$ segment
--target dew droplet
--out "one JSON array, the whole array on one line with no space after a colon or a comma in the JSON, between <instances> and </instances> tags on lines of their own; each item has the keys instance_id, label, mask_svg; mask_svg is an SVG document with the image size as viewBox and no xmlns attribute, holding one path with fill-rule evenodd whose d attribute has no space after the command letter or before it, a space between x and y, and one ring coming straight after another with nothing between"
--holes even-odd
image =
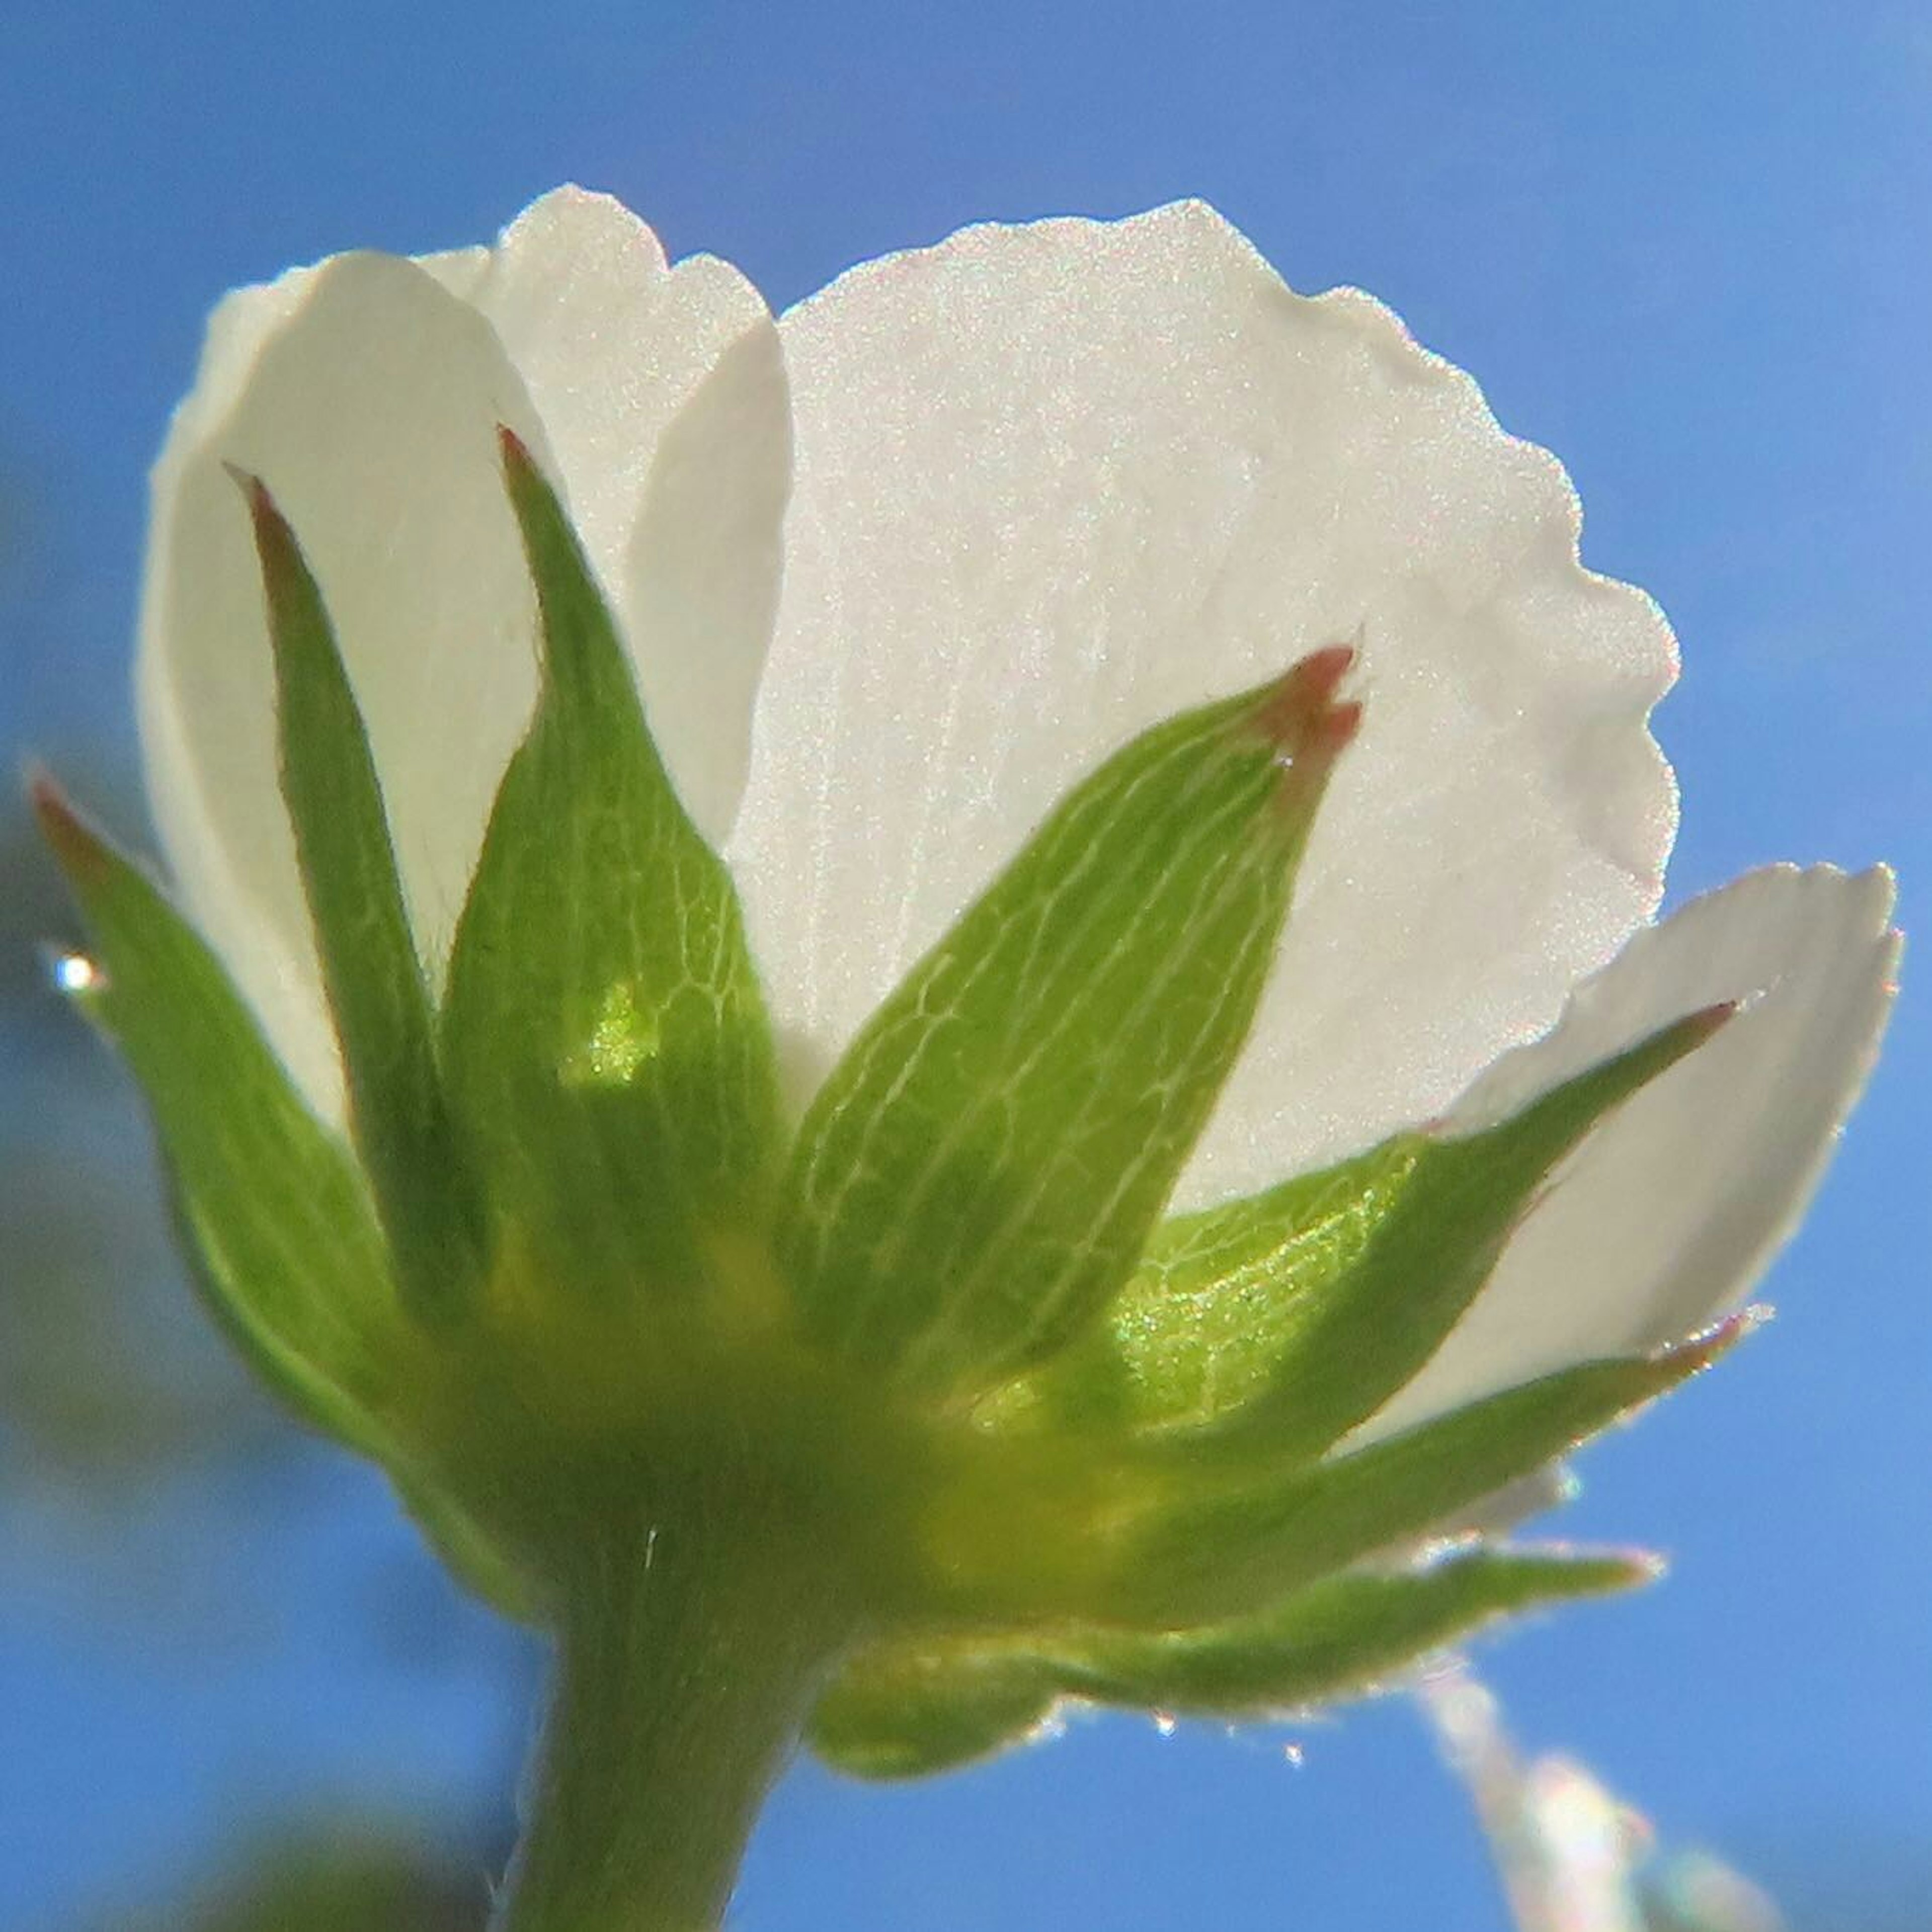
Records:
<instances>
[{"instance_id":1,"label":"dew droplet","mask_svg":"<svg viewBox=\"0 0 1932 1932\"><path fill-rule=\"evenodd\" d=\"M98 989L104 982L104 976L94 962L82 954L64 952L54 956L50 964L56 988L65 995L79 995Z\"/></svg>"}]
</instances>

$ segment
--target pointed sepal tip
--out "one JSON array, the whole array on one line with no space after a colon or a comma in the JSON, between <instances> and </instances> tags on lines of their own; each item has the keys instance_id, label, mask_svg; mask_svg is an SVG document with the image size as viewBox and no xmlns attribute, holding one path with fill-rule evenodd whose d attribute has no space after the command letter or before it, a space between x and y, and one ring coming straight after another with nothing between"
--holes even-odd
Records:
<instances>
[{"instance_id":1,"label":"pointed sepal tip","mask_svg":"<svg viewBox=\"0 0 1932 1932\"><path fill-rule=\"evenodd\" d=\"M1280 796L1282 805L1298 819L1311 814L1337 760L1359 732L1364 708L1361 701L1337 695L1358 660L1355 645L1340 642L1322 648L1301 658L1264 693L1246 722L1273 748L1281 774Z\"/></svg>"},{"instance_id":2,"label":"pointed sepal tip","mask_svg":"<svg viewBox=\"0 0 1932 1932\"><path fill-rule=\"evenodd\" d=\"M28 801L42 836L64 873L78 892L100 879L111 867L113 855L110 844L70 800L51 772L36 762L29 764L24 775Z\"/></svg>"}]
</instances>

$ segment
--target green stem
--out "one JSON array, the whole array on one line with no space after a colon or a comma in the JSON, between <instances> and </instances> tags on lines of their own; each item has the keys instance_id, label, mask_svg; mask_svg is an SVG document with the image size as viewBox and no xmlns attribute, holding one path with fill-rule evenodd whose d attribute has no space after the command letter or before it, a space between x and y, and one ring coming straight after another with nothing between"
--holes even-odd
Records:
<instances>
[{"instance_id":1,"label":"green stem","mask_svg":"<svg viewBox=\"0 0 1932 1932\"><path fill-rule=\"evenodd\" d=\"M499 1932L712 1932L721 1920L760 1804L795 1744L818 1683L850 1634L851 1624L808 1529L795 1522L706 1512L690 1520L638 1527L634 1534L596 1539L596 1558L580 1567L562 1632L553 1702L544 1731L526 1831L514 1864Z\"/></svg>"}]
</instances>

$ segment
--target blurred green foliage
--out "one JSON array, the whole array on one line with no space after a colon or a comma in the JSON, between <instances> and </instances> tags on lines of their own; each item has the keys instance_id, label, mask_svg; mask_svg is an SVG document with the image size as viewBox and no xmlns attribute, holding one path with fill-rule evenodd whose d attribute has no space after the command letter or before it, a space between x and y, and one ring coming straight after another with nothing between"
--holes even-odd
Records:
<instances>
[{"instance_id":1,"label":"blurred green foliage","mask_svg":"<svg viewBox=\"0 0 1932 1932\"><path fill-rule=\"evenodd\" d=\"M489 1907L489 1889L480 1863L470 1868L453 1856L438 1856L410 1848L406 1831L374 1822L325 1828L264 1846L196 1901L97 1922L90 1932L482 1932Z\"/></svg>"}]
</instances>

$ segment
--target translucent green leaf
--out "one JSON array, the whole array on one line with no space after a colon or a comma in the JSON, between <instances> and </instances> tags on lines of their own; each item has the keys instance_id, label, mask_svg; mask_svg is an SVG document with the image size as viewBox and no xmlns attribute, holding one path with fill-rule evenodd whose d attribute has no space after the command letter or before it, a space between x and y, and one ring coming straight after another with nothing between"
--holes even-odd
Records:
<instances>
[{"instance_id":1,"label":"translucent green leaf","mask_svg":"<svg viewBox=\"0 0 1932 1932\"><path fill-rule=\"evenodd\" d=\"M1061 1694L1054 1659L1037 1653L1022 1640L962 1640L876 1643L848 1663L820 1696L807 1726L807 1741L821 1760L852 1776L876 1780L911 1778L956 1768L1022 1742L1048 1724Z\"/></svg>"},{"instance_id":2,"label":"translucent green leaf","mask_svg":"<svg viewBox=\"0 0 1932 1932\"><path fill-rule=\"evenodd\" d=\"M124 1054L153 1117L184 1259L212 1318L265 1383L307 1424L381 1465L438 1553L462 1581L506 1616L536 1622L538 1600L514 1561L434 1475L400 1431L422 1363L422 1334L403 1311L392 1280L389 1252L362 1174L347 1150L309 1111L218 960L146 875L76 814L49 780L38 779L32 795L42 829L74 891L90 932L95 957L73 964L68 981L75 1003Z\"/></svg>"},{"instance_id":3,"label":"translucent green leaf","mask_svg":"<svg viewBox=\"0 0 1932 1932\"><path fill-rule=\"evenodd\" d=\"M692 1286L704 1276L706 1226L752 1220L766 1196L778 1137L776 1090L769 1028L729 876L683 810L651 742L625 652L561 506L519 442L505 432L505 472L539 601L543 638L541 697L530 731L506 772L454 946L442 1025L446 1078L486 1172L493 1207L556 1274L574 1286Z\"/></svg>"},{"instance_id":4,"label":"translucent green leaf","mask_svg":"<svg viewBox=\"0 0 1932 1932\"><path fill-rule=\"evenodd\" d=\"M1418 1570L1343 1574L1311 1586L1258 1616L1229 1623L1149 1634L1077 1628L1009 1637L884 1640L854 1658L821 1696L809 1726L813 1748L839 1769L872 1779L922 1775L981 1757L1037 1733L1063 1699L1163 1713L1251 1720L1361 1694L1425 1657L1502 1618L1550 1604L1631 1588L1652 1578L1654 1564L1630 1555L1481 1549L1449 1557Z\"/></svg>"},{"instance_id":5,"label":"translucent green leaf","mask_svg":"<svg viewBox=\"0 0 1932 1932\"><path fill-rule=\"evenodd\" d=\"M1246 1199L1166 1222L1154 1232L1142 1264L1102 1322L1006 1401L1006 1410L1076 1428L1215 1430L1238 1454L1318 1454L1376 1411L1420 1369L1466 1311L1552 1169L1609 1112L1710 1036L1732 1010L1724 1006L1689 1016L1553 1089L1514 1118L1484 1132L1454 1138L1407 1133L1344 1164Z\"/></svg>"},{"instance_id":6,"label":"translucent green leaf","mask_svg":"<svg viewBox=\"0 0 1932 1932\"><path fill-rule=\"evenodd\" d=\"M308 1112L218 962L150 880L75 814L44 779L33 794L41 825L79 902L96 951L95 966L76 976L76 1000L122 1050L148 1101L170 1183L184 1246L212 1313L266 1380L310 1423L352 1446L370 1450L381 1434L374 1420L402 1323L392 1288L384 1243L359 1173L347 1151Z\"/></svg>"},{"instance_id":7,"label":"translucent green leaf","mask_svg":"<svg viewBox=\"0 0 1932 1932\"><path fill-rule=\"evenodd\" d=\"M262 482L238 474L248 499L261 562L276 676L280 772L346 1076L351 1129L395 1258L398 1286L419 1311L447 1310L468 1299L482 1259L478 1210L451 1127L436 1063L432 1008L407 918L380 784L363 722L322 598L292 533Z\"/></svg>"},{"instance_id":8,"label":"translucent green leaf","mask_svg":"<svg viewBox=\"0 0 1932 1932\"><path fill-rule=\"evenodd\" d=\"M1072 1694L1110 1703L1232 1717L1266 1710L1282 1711L1354 1692L1497 1619L1552 1604L1626 1591L1654 1580L1658 1567L1650 1558L1629 1555L1478 1549L1409 1571L1351 1573L1309 1586L1262 1616L1218 1627L1148 1636L1098 1631L1072 1657L1066 1688Z\"/></svg>"},{"instance_id":9,"label":"translucent green leaf","mask_svg":"<svg viewBox=\"0 0 1932 1932\"><path fill-rule=\"evenodd\" d=\"M1102 1613L1144 1623L1168 1624L1241 1617L1379 1552L1412 1543L1701 1370L1750 1325L1742 1316L1703 1336L1648 1358L1593 1362L1509 1390L1358 1451L1267 1478L1210 1480L1193 1491L1184 1476L1170 1499L1124 1536Z\"/></svg>"},{"instance_id":10,"label":"translucent green leaf","mask_svg":"<svg viewBox=\"0 0 1932 1932\"><path fill-rule=\"evenodd\" d=\"M1404 1134L1338 1166L1293 1179L1259 1196L1163 1222L1154 1231L1136 1274L1099 1321L1058 1356L986 1400L979 1413L993 1425L1122 1436L1137 1432L1204 1429L1234 1414L1270 1387L1313 1319L1318 1297L1346 1277L1396 1202L1430 1142L1421 1134Z\"/></svg>"},{"instance_id":11,"label":"translucent green leaf","mask_svg":"<svg viewBox=\"0 0 1932 1932\"><path fill-rule=\"evenodd\" d=\"M925 1394L971 1393L1055 1351L1116 1292L1129 1274L1246 1035L1286 911L1296 864L1330 766L1354 727L1354 708L1332 702L1348 652L1318 653L1276 685L1192 712L1144 734L1078 788L868 1022L814 1102L800 1131L780 1246L812 1330L827 1345Z\"/></svg>"},{"instance_id":12,"label":"translucent green leaf","mask_svg":"<svg viewBox=\"0 0 1932 1932\"><path fill-rule=\"evenodd\" d=\"M507 1618L533 1627L544 1622L545 1608L534 1582L511 1555L444 1486L423 1474L400 1453L374 1451L382 1462L399 1498L443 1564L464 1586Z\"/></svg>"}]
</instances>

